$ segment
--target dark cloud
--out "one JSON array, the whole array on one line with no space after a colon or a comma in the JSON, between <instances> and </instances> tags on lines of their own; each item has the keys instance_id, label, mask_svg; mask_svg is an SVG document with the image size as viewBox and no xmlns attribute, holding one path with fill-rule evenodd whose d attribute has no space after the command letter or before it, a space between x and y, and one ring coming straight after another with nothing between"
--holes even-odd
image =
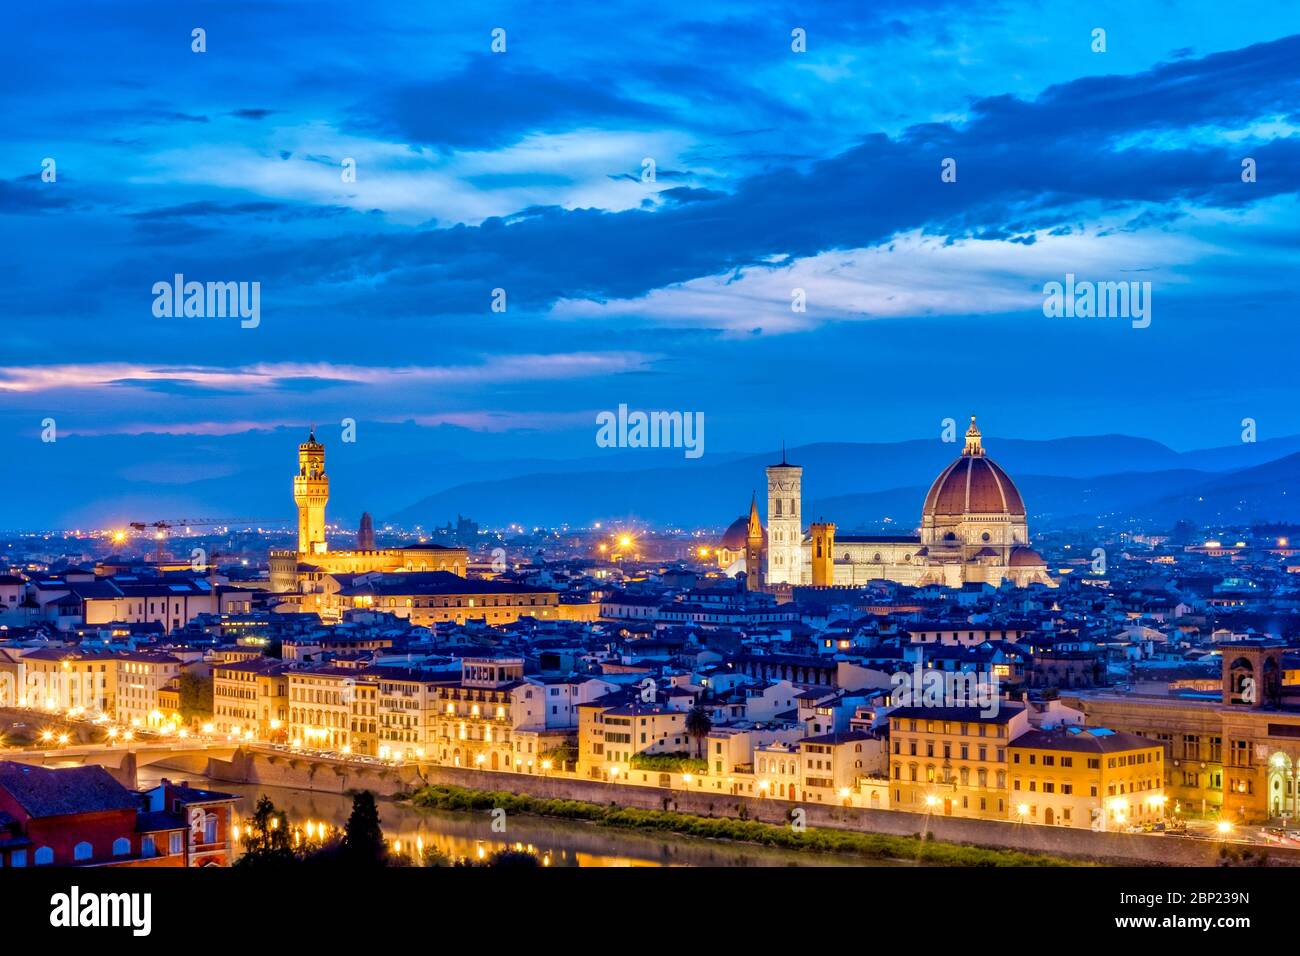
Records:
<instances>
[{"instance_id":1,"label":"dark cloud","mask_svg":"<svg viewBox=\"0 0 1300 956\"><path fill-rule=\"evenodd\" d=\"M621 93L612 77L576 77L511 66L506 56L487 56L474 59L463 70L450 76L401 89L358 110L353 122L359 127L380 130L413 143L441 147L480 148L507 146L529 133L564 131L603 120L637 123L664 122L669 115L662 109Z\"/></svg>"},{"instance_id":2,"label":"dark cloud","mask_svg":"<svg viewBox=\"0 0 1300 956\"><path fill-rule=\"evenodd\" d=\"M38 173L7 180L0 179L0 214L16 214L23 215L56 212L70 207L75 192L69 193L69 184L61 176L53 183L44 183Z\"/></svg>"},{"instance_id":3,"label":"dark cloud","mask_svg":"<svg viewBox=\"0 0 1300 956\"><path fill-rule=\"evenodd\" d=\"M469 226L376 237L346 269L378 276L415 268L440 294L432 308L454 312L478 307L485 285L509 287L512 302L543 309L561 298L617 299L739 267L758 265L773 255L802 256L878 243L899 231L915 229L957 237L1011 238L1027 243L1029 233L1078 221L1081 208L1120 209L1133 204L1185 203L1231 208L1297 190L1300 179L1300 141L1280 139L1251 146L1250 153L1269 174L1253 185L1241 184L1239 146L1117 146L1132 135L1220 124L1236 128L1294 101L1300 91L1300 36L1196 60L1169 64L1129 77L1090 77L1052 87L1034 101L999 95L974 102L966 122L915 125L897 138L872 133L851 149L802 170L780 169L749 177L725 197L709 192L707 202L673 202L621 212L543 207ZM945 156L958 159L958 182L942 183L938 172ZM316 265L328 274L339 276L339 265Z\"/></svg>"},{"instance_id":4,"label":"dark cloud","mask_svg":"<svg viewBox=\"0 0 1300 956\"><path fill-rule=\"evenodd\" d=\"M139 211L127 214L130 219L147 221L186 219L207 219L219 217L253 217L278 221L293 219L323 219L346 214L352 211L345 207L294 205L273 201L223 202L208 200L201 200L177 205Z\"/></svg>"}]
</instances>

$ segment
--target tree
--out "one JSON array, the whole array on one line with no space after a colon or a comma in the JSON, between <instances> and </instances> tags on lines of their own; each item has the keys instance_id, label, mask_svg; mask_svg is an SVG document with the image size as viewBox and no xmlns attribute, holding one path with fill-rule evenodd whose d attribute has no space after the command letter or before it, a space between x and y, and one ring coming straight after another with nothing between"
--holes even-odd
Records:
<instances>
[{"instance_id":1,"label":"tree","mask_svg":"<svg viewBox=\"0 0 1300 956\"><path fill-rule=\"evenodd\" d=\"M200 723L211 718L213 710L213 680L211 676L202 676L184 669L178 676L180 703L180 712L183 720L189 723Z\"/></svg>"},{"instance_id":2,"label":"tree","mask_svg":"<svg viewBox=\"0 0 1300 956\"><path fill-rule=\"evenodd\" d=\"M685 728L688 735L695 741L697 757L701 755L701 743L708 735L712 728L712 723L707 710L703 707L696 704L687 714L685 722Z\"/></svg>"},{"instance_id":3,"label":"tree","mask_svg":"<svg viewBox=\"0 0 1300 956\"><path fill-rule=\"evenodd\" d=\"M298 856L291 843L287 818L283 812L278 810L268 796L263 794L258 800L253 813L241 836L243 854L235 864L240 867L281 866L297 862Z\"/></svg>"},{"instance_id":4,"label":"tree","mask_svg":"<svg viewBox=\"0 0 1300 956\"><path fill-rule=\"evenodd\" d=\"M378 810L373 794L369 791L361 791L354 795L351 813L347 822L341 848L342 862L355 866L384 866L388 853L381 828Z\"/></svg>"}]
</instances>

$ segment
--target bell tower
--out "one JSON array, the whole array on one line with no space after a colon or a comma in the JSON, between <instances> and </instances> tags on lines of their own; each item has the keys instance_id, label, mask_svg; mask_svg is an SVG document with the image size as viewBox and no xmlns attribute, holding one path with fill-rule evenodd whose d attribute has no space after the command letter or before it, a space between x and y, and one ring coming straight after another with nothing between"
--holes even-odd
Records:
<instances>
[{"instance_id":1,"label":"bell tower","mask_svg":"<svg viewBox=\"0 0 1300 956\"><path fill-rule=\"evenodd\" d=\"M294 477L293 488L294 499L298 509L298 554L324 554L327 549L325 530L325 508L329 495L329 484L324 465L324 446L315 440L313 428L308 441L299 445L299 473Z\"/></svg>"},{"instance_id":2,"label":"bell tower","mask_svg":"<svg viewBox=\"0 0 1300 956\"><path fill-rule=\"evenodd\" d=\"M787 463L783 445L781 462L766 469L768 484L767 522L768 526L768 584L802 585L802 551L803 535L801 515L801 497L802 467Z\"/></svg>"},{"instance_id":3,"label":"bell tower","mask_svg":"<svg viewBox=\"0 0 1300 956\"><path fill-rule=\"evenodd\" d=\"M764 583L763 576L763 530L756 504L756 496L752 496L747 531L745 556L746 590L755 591L762 589Z\"/></svg>"},{"instance_id":4,"label":"bell tower","mask_svg":"<svg viewBox=\"0 0 1300 956\"><path fill-rule=\"evenodd\" d=\"M827 522L815 522L810 525L812 586L817 587L829 587L834 585L834 559L833 555L836 524Z\"/></svg>"}]
</instances>

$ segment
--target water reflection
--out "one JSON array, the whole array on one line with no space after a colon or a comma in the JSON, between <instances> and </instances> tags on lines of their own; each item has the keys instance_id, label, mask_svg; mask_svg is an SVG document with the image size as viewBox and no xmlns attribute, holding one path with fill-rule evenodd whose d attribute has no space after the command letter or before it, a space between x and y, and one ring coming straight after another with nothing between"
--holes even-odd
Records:
<instances>
[{"instance_id":1,"label":"water reflection","mask_svg":"<svg viewBox=\"0 0 1300 956\"><path fill-rule=\"evenodd\" d=\"M548 866L711 866L810 866L903 865L862 860L839 854L810 853L657 833L619 830L573 821L517 815L506 820L507 833L492 833L490 814L418 809L387 799L377 800L384 836L391 842L399 840L404 853L432 848L452 859L484 859L499 850L519 848L537 854ZM296 789L210 781L195 775L142 767L139 786L153 786L161 776L183 777L195 784L243 796L235 811L240 821L249 816L258 797L264 792L306 837L309 822L313 839L345 825L351 810L351 797Z\"/></svg>"}]
</instances>

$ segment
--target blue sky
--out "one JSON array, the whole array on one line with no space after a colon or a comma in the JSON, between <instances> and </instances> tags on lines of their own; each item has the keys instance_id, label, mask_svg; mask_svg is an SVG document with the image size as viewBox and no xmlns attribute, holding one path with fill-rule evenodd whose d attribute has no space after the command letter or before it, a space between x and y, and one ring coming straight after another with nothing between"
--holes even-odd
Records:
<instances>
[{"instance_id":1,"label":"blue sky","mask_svg":"<svg viewBox=\"0 0 1300 956\"><path fill-rule=\"evenodd\" d=\"M596 412L626 405L705 412L709 450L746 450L822 440L885 440L937 435L940 419L977 412L993 433L1032 438L1127 432L1185 448L1232 444L1249 416L1265 438L1300 431L1295 385L1300 138L1300 7L1288 2L1251 4L1249 16L1216 3L597 3L568 14L549 4L121 3L21 5L8 12L0 100L0 241L8 272L0 296L8 327L0 363L0 432L39 453L40 420L55 417L64 441L147 435L220 437L229 456L248 431L343 419L431 430L449 450L491 457L593 455ZM1153 324L1043 317L1042 286L1065 277L1153 282ZM150 287L178 272L197 280L261 282L262 321L255 330L228 319L156 319ZM942 158L958 160L957 183L940 182ZM149 446L161 469L173 466L162 438ZM1241 183L1242 158L1257 160L1258 182ZM207 53L190 52L192 28L206 29ZM807 31L807 53L791 52L791 29ZM491 30L506 30L506 53L490 53ZM43 158L57 160L57 182L40 181ZM507 312L490 311L493 288L507 290ZM791 312L791 289L806 290L807 312ZM1106 52L1091 52L1095 27L1106 30ZM655 159L656 181L641 181L644 158ZM339 175L346 158L356 160L354 184Z\"/></svg>"}]
</instances>

